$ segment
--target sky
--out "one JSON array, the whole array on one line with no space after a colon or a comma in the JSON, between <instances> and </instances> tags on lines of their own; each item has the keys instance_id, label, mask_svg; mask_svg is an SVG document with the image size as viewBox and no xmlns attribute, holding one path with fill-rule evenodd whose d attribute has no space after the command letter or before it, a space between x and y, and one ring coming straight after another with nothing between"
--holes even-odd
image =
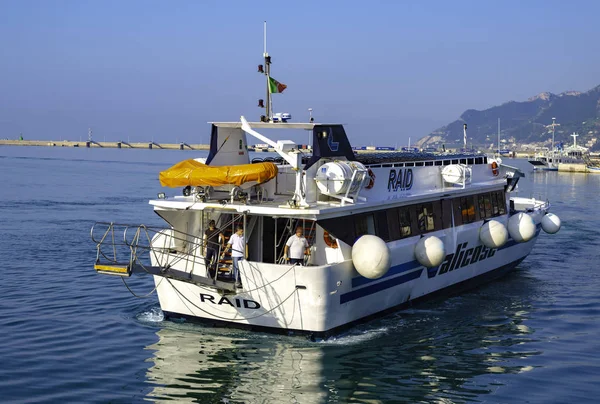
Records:
<instances>
[{"instance_id":1,"label":"sky","mask_svg":"<svg viewBox=\"0 0 600 404\"><path fill-rule=\"evenodd\" d=\"M36 0L0 0L0 138L16 138L22 133L27 140L86 140L89 127L97 141L208 143L211 121L257 120L264 111L257 107L257 100L265 97L265 80L256 70L263 61L263 21L267 21L267 49L272 58L272 76L289 87L281 94L273 94L274 112L291 112L294 122L307 121L310 107L317 122L344 123L352 145L400 146L415 140L455 120L467 109L481 110L513 100L522 101L541 92L586 91L600 84L600 1L512 1L268 1Z\"/></svg>"}]
</instances>

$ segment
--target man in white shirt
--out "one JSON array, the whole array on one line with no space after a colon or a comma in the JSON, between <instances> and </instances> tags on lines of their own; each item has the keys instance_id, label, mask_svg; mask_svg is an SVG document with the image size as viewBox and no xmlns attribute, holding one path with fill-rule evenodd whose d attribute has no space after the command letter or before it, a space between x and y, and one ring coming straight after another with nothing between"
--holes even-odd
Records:
<instances>
[{"instance_id":1,"label":"man in white shirt","mask_svg":"<svg viewBox=\"0 0 600 404\"><path fill-rule=\"evenodd\" d=\"M284 259L288 261L288 256L291 263L296 264L303 265L304 261L304 254L310 255L310 251L308 242L304 236L302 228L298 227L296 230L296 234L290 237L287 241L284 250Z\"/></svg>"},{"instance_id":2,"label":"man in white shirt","mask_svg":"<svg viewBox=\"0 0 600 404\"><path fill-rule=\"evenodd\" d=\"M233 253L231 253L233 265L233 277L237 288L238 287L243 287L239 278L239 261L243 260L247 256L247 251L245 239L243 233L244 231L243 226L238 226L236 233L232 234L223 253L224 254L231 249Z\"/></svg>"}]
</instances>

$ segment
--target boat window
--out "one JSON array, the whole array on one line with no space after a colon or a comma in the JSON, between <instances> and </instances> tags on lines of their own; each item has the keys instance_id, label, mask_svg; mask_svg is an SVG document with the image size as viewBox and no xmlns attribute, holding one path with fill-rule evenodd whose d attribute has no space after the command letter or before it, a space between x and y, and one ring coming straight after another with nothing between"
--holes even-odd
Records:
<instances>
[{"instance_id":1,"label":"boat window","mask_svg":"<svg viewBox=\"0 0 600 404\"><path fill-rule=\"evenodd\" d=\"M451 163L451 161L449 160L444 160L443 163L444 166L452 164Z\"/></svg>"},{"instance_id":2,"label":"boat window","mask_svg":"<svg viewBox=\"0 0 600 404\"><path fill-rule=\"evenodd\" d=\"M467 164L467 159L460 159L460 164Z\"/></svg>"},{"instance_id":3,"label":"boat window","mask_svg":"<svg viewBox=\"0 0 600 404\"><path fill-rule=\"evenodd\" d=\"M431 161L427 161L426 163L425 161L425 166L433 166L433 162Z\"/></svg>"},{"instance_id":4,"label":"boat window","mask_svg":"<svg viewBox=\"0 0 600 404\"><path fill-rule=\"evenodd\" d=\"M475 158L475 164L483 164L483 159L482 157L479 157Z\"/></svg>"},{"instance_id":5,"label":"boat window","mask_svg":"<svg viewBox=\"0 0 600 404\"><path fill-rule=\"evenodd\" d=\"M462 222L466 224L467 223L475 222L476 218L474 200L473 196L469 196L467 197L461 197L460 202L462 217Z\"/></svg>"},{"instance_id":6,"label":"boat window","mask_svg":"<svg viewBox=\"0 0 600 404\"><path fill-rule=\"evenodd\" d=\"M474 160L473 158L469 158L468 160L467 158L467 164L472 165L474 164Z\"/></svg>"},{"instance_id":7,"label":"boat window","mask_svg":"<svg viewBox=\"0 0 600 404\"><path fill-rule=\"evenodd\" d=\"M386 211L379 211L374 213L375 225L376 231L376 235L385 241L390 241L390 235L388 223L388 216Z\"/></svg>"},{"instance_id":8,"label":"boat window","mask_svg":"<svg viewBox=\"0 0 600 404\"><path fill-rule=\"evenodd\" d=\"M482 194L483 198L484 205L485 211L485 218L489 218L493 216L493 212L490 195L489 193Z\"/></svg>"},{"instance_id":9,"label":"boat window","mask_svg":"<svg viewBox=\"0 0 600 404\"><path fill-rule=\"evenodd\" d=\"M486 219L487 217L485 214L485 204L484 199L482 194L478 195L477 194L478 205L480 217L482 219Z\"/></svg>"},{"instance_id":10,"label":"boat window","mask_svg":"<svg viewBox=\"0 0 600 404\"><path fill-rule=\"evenodd\" d=\"M375 226L373 214L365 214L356 216L355 221L355 239L363 235L368 234L374 235L376 234L375 230Z\"/></svg>"},{"instance_id":11,"label":"boat window","mask_svg":"<svg viewBox=\"0 0 600 404\"><path fill-rule=\"evenodd\" d=\"M412 233L411 226L411 221L410 208L408 207L398 208L398 223L400 227L400 232L401 238L409 237Z\"/></svg>"},{"instance_id":12,"label":"boat window","mask_svg":"<svg viewBox=\"0 0 600 404\"><path fill-rule=\"evenodd\" d=\"M443 163L443 161L439 160L434 162L435 166L441 166Z\"/></svg>"},{"instance_id":13,"label":"boat window","mask_svg":"<svg viewBox=\"0 0 600 404\"><path fill-rule=\"evenodd\" d=\"M494 193L491 193L491 198L492 212L493 216L498 216L499 214L499 209L497 197L497 193L496 192L492 192Z\"/></svg>"},{"instance_id":14,"label":"boat window","mask_svg":"<svg viewBox=\"0 0 600 404\"><path fill-rule=\"evenodd\" d=\"M483 157L484 164L488 164L488 160L486 155L485 157Z\"/></svg>"},{"instance_id":15,"label":"boat window","mask_svg":"<svg viewBox=\"0 0 600 404\"><path fill-rule=\"evenodd\" d=\"M433 211L433 203L426 203L417 206L417 214L418 228L421 234L423 233L435 230L435 227Z\"/></svg>"},{"instance_id":16,"label":"boat window","mask_svg":"<svg viewBox=\"0 0 600 404\"><path fill-rule=\"evenodd\" d=\"M439 205L440 209L439 217L441 218L441 228L443 229L452 227L452 209L451 200L447 199L441 200Z\"/></svg>"},{"instance_id":17,"label":"boat window","mask_svg":"<svg viewBox=\"0 0 600 404\"><path fill-rule=\"evenodd\" d=\"M382 167L393 167L393 165L391 164L382 164Z\"/></svg>"},{"instance_id":18,"label":"boat window","mask_svg":"<svg viewBox=\"0 0 600 404\"><path fill-rule=\"evenodd\" d=\"M505 194L501 191L497 191L496 194L497 196L498 212L499 215L504 215L506 212L506 201Z\"/></svg>"},{"instance_id":19,"label":"boat window","mask_svg":"<svg viewBox=\"0 0 600 404\"><path fill-rule=\"evenodd\" d=\"M407 167L411 167L414 166L414 163L409 162L405 163L406 168Z\"/></svg>"},{"instance_id":20,"label":"boat window","mask_svg":"<svg viewBox=\"0 0 600 404\"><path fill-rule=\"evenodd\" d=\"M424 166L424 163L422 162L419 162L415 163L415 166Z\"/></svg>"},{"instance_id":21,"label":"boat window","mask_svg":"<svg viewBox=\"0 0 600 404\"><path fill-rule=\"evenodd\" d=\"M334 237L337 238L350 245L353 245L356 239L354 222L352 217L348 217L349 220L340 220L340 218L334 218L322 220L318 221L319 225L328 232Z\"/></svg>"},{"instance_id":22,"label":"boat window","mask_svg":"<svg viewBox=\"0 0 600 404\"><path fill-rule=\"evenodd\" d=\"M388 221L389 233L390 240L397 240L401 238L401 228L399 224L400 223L398 214L399 212L399 208L392 208L387 211L387 217Z\"/></svg>"},{"instance_id":23,"label":"boat window","mask_svg":"<svg viewBox=\"0 0 600 404\"><path fill-rule=\"evenodd\" d=\"M453 161L452 159L452 164L458 164L459 162L459 160L458 159L454 159Z\"/></svg>"}]
</instances>

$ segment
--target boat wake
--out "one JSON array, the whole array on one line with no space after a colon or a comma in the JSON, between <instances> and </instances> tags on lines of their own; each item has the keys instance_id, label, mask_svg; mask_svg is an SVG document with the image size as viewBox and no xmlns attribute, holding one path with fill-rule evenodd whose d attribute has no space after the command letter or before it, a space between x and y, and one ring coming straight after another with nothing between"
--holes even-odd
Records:
<instances>
[{"instance_id":1,"label":"boat wake","mask_svg":"<svg viewBox=\"0 0 600 404\"><path fill-rule=\"evenodd\" d=\"M339 345L348 346L361 344L365 342L377 339L389 333L392 329L386 326L369 329L355 329L339 335L330 337L326 339L317 339L316 342L320 344L329 345Z\"/></svg>"},{"instance_id":2,"label":"boat wake","mask_svg":"<svg viewBox=\"0 0 600 404\"><path fill-rule=\"evenodd\" d=\"M148 310L143 312L136 315L136 320L137 320L143 323L159 323L165 320L164 314L159 307L153 307Z\"/></svg>"}]
</instances>

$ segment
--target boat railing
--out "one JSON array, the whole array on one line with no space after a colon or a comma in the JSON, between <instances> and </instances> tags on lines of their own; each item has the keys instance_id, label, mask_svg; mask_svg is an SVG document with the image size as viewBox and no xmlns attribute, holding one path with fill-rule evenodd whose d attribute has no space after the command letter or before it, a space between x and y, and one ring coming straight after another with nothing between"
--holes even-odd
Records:
<instances>
[{"instance_id":1,"label":"boat railing","mask_svg":"<svg viewBox=\"0 0 600 404\"><path fill-rule=\"evenodd\" d=\"M129 276L134 268L144 268L151 265L149 258L153 257L155 262L166 268L176 265L191 274L195 267L200 263L204 268L204 259L207 247L210 247L212 243L206 243L202 237L171 229L149 227L145 225L134 225L109 222L96 222L91 229L91 239L96 244L97 254L95 267L100 272ZM215 250L220 254L220 246L214 245ZM180 262L184 262L183 267Z\"/></svg>"}]
</instances>

